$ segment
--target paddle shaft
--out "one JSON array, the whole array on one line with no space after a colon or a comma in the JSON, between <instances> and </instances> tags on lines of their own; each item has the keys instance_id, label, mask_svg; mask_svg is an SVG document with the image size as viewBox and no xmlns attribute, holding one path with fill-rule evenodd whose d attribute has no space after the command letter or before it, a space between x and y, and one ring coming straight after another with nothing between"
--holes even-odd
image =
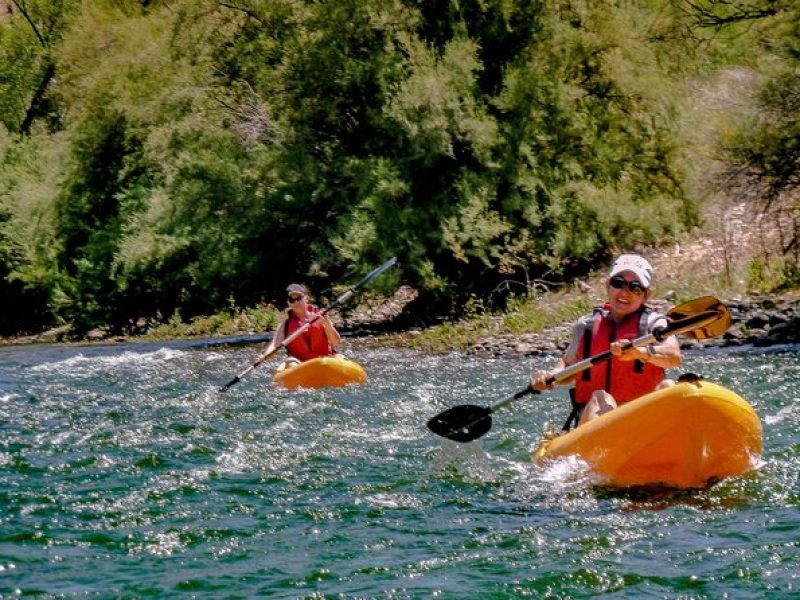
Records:
<instances>
[{"instance_id":1,"label":"paddle shaft","mask_svg":"<svg viewBox=\"0 0 800 600\"><path fill-rule=\"evenodd\" d=\"M311 319L290 335L284 339L282 343L271 351L258 358L255 362L240 373L222 387L220 391L224 391L236 384L245 376L280 350L301 335L317 320L326 314L332 309L349 299L358 289L397 263L397 258L393 257L366 275L358 282L349 288L332 302L328 307L315 314Z\"/></svg>"},{"instance_id":2,"label":"paddle shaft","mask_svg":"<svg viewBox=\"0 0 800 600\"><path fill-rule=\"evenodd\" d=\"M282 343L271 351L261 356L251 365L236 376L220 390L224 391L240 381L245 376L276 353L282 348L286 346L303 333L319 318L325 314L330 309L325 309L314 315L312 319L306 323L290 335L284 339Z\"/></svg>"},{"instance_id":3,"label":"paddle shaft","mask_svg":"<svg viewBox=\"0 0 800 600\"><path fill-rule=\"evenodd\" d=\"M651 333L626 344L622 349L622 353L633 347L647 346L655 341L663 341L668 336L684 333L689 333L697 339L707 339L719 335L731 326L731 318L728 309L714 297L708 296L693 300L673 308L667 314L667 325L657 328ZM473 441L488 432L492 424L491 414L498 409L528 394L541 392L529 386L511 396L488 407L473 405L462 405L451 407L428 420L427 425L430 430L440 436L462 443ZM548 387L556 383L564 382L579 373L614 356L610 349L578 362L548 377L544 382Z\"/></svg>"},{"instance_id":4,"label":"paddle shaft","mask_svg":"<svg viewBox=\"0 0 800 600\"><path fill-rule=\"evenodd\" d=\"M657 328L651 333L636 339L623 346L622 351L625 352L631 348L647 346L655 342L663 341L666 337L690 331L710 321L719 317L719 313L715 311L706 311L695 315L689 316L662 327ZM575 363L550 376L544 383L549 386L569 380L573 376L598 364L610 360L613 356L611 349ZM529 386L511 396L488 407L490 413L528 394L536 394L541 392Z\"/></svg>"}]
</instances>

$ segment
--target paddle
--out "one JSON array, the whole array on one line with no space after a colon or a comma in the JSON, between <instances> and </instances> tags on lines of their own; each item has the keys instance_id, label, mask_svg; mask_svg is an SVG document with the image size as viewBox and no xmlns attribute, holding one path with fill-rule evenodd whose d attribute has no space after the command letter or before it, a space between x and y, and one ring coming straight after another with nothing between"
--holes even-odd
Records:
<instances>
[{"instance_id":1,"label":"paddle","mask_svg":"<svg viewBox=\"0 0 800 600\"><path fill-rule=\"evenodd\" d=\"M282 348L286 346L308 329L315 321L323 316L330 310L347 300L361 287L391 267L395 265L397 261L396 257L393 257L366 275L357 283L349 288L342 294L338 297L326 308L317 313L312 319L290 335L277 347L261 356L251 365L236 376L222 387L218 390L223 392L239 382L246 375L261 364L262 364Z\"/></svg>"},{"instance_id":2,"label":"paddle","mask_svg":"<svg viewBox=\"0 0 800 600\"><path fill-rule=\"evenodd\" d=\"M650 334L636 339L625 346L623 351L633 347L640 347L665 340L669 335L690 334L696 339L700 340L718 336L730 327L732 320L727 307L714 297L706 296L676 306L665 314L669 324L657 328ZM445 410L428 421L427 426L433 433L457 442L465 443L480 438L490 430L492 422L491 414L502 407L529 394L541 393L530 386L519 391L512 396L487 407L472 405L461 405ZM612 351L608 350L573 364L548 378L546 382L548 386L568 380L576 374L612 357Z\"/></svg>"}]
</instances>

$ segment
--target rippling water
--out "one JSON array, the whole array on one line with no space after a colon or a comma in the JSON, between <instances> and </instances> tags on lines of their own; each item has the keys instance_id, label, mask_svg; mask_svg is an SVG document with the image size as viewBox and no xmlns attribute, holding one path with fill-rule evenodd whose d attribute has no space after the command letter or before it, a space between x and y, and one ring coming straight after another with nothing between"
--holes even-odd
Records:
<instances>
[{"instance_id":1,"label":"rippling water","mask_svg":"<svg viewBox=\"0 0 800 600\"><path fill-rule=\"evenodd\" d=\"M268 364L222 395L216 389L254 360L258 347L220 349L199 344L0 347L0 594L48 597L502 598L535 597L795 598L800 587L800 483L800 362L797 347L771 351L708 351L686 355L685 370L699 372L749 398L765 425L765 456L758 471L703 491L644 496L599 491L579 466L562 462L543 470L528 459L547 420L560 426L568 411L564 391L516 402L496 415L492 431L479 443L460 445L436 439L423 425L430 416L456 403L490 404L522 388L535 361L519 359L482 360L458 356L434 357L404 351L368 350L351 341L348 354L366 366L371 380L366 385L335 390L286 392L270 387Z\"/></svg>"}]
</instances>

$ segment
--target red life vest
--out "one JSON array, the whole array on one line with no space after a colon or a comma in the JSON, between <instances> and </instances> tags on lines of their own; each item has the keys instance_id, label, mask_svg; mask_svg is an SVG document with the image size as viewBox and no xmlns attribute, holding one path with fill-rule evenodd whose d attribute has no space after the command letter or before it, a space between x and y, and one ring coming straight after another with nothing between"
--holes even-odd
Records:
<instances>
[{"instance_id":1,"label":"red life vest","mask_svg":"<svg viewBox=\"0 0 800 600\"><path fill-rule=\"evenodd\" d=\"M652 391L665 377L664 369L639 360L627 361L612 358L595 365L578 376L575 385L574 401L578 404L586 404L595 390L603 389L611 394L620 405ZM609 306L607 304L602 311L597 312L589 321L585 334L579 344L577 356L589 357L607 351L613 341L621 339L633 340L646 333L649 308L644 308L628 316L620 323L615 323L610 316Z\"/></svg>"},{"instance_id":2,"label":"red life vest","mask_svg":"<svg viewBox=\"0 0 800 600\"><path fill-rule=\"evenodd\" d=\"M333 350L330 345L321 319L316 319L306 330L286 346L287 351L289 355L303 362L317 357L333 355ZM294 312L289 310L289 315L284 326L284 335L286 339L306 323L299 320ZM311 315L320 313L314 306L308 306L308 311Z\"/></svg>"}]
</instances>

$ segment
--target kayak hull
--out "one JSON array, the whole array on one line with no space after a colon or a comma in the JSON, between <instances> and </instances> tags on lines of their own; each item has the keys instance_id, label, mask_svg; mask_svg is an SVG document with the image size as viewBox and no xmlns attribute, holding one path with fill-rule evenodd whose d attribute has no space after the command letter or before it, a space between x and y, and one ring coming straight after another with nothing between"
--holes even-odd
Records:
<instances>
[{"instance_id":1,"label":"kayak hull","mask_svg":"<svg viewBox=\"0 0 800 600\"><path fill-rule=\"evenodd\" d=\"M565 456L576 455L583 459L605 484L614 487L660 486L674 488L705 488L723 478L740 475L754 468L763 451L762 427L759 417L748 403L732 391L709 382L700 381L678 384L646 395L592 420L565 434L542 442L533 457L539 463Z\"/></svg>"},{"instance_id":2,"label":"kayak hull","mask_svg":"<svg viewBox=\"0 0 800 600\"><path fill-rule=\"evenodd\" d=\"M368 379L365 369L357 363L340 357L327 356L317 358L277 371L273 376L273 382L287 388L312 388L339 387L351 384L363 383Z\"/></svg>"}]
</instances>

